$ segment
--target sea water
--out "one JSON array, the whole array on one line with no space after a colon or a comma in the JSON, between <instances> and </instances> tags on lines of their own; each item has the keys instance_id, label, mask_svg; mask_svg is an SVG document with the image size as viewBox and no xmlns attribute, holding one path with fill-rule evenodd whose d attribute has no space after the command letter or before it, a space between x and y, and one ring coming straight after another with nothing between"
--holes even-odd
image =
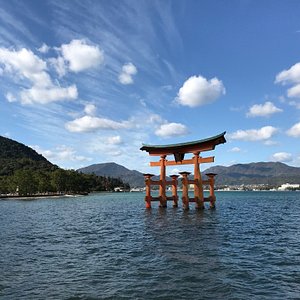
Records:
<instances>
[{"instance_id":1,"label":"sea water","mask_svg":"<svg viewBox=\"0 0 300 300\"><path fill-rule=\"evenodd\" d=\"M192 203L189 211L184 211L180 202L179 208L173 208L170 201L168 209L158 209L158 203L154 203L152 210L145 210L144 193L101 193L83 197L69 198L29 200L0 200L0 299L300 299L300 192L218 192L217 197L216 210L197 211Z\"/></svg>"}]
</instances>

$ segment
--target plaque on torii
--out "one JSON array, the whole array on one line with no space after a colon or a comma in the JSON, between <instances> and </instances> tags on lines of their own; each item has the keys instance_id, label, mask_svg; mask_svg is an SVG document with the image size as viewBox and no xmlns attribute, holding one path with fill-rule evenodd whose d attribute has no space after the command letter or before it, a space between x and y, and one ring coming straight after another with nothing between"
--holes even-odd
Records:
<instances>
[{"instance_id":1,"label":"plaque on torii","mask_svg":"<svg viewBox=\"0 0 300 300\"><path fill-rule=\"evenodd\" d=\"M160 201L160 207L167 207L167 200L172 200L174 208L178 206L177 185L178 175L171 175L172 180L168 181L166 179L166 166L182 165L186 165L190 164L194 165L194 179L189 178L190 172L181 172L183 189L182 190L182 200L184 209L189 209L189 203L194 201L197 209L203 209L205 200L206 201L210 202L210 207L214 209L216 198L214 192L214 178L216 174L211 173L207 174L209 180L202 180L200 169L200 164L214 162L214 156L206 157L200 156L201 152L210 151L215 149L215 146L226 142L225 135L226 132L209 138L185 143L164 145L149 145L143 144L140 150L148 152L150 156L159 156L161 160L154 162L150 162L150 166L154 167L155 166L160 167L160 180L152 180L153 174L144 174L146 187L146 197L145 195L146 208L151 208L151 201ZM159 197L151 197L151 185L159 185ZM210 187L210 195L208 198L204 198L203 189L203 184L208 184ZM188 187L190 184L194 184L194 198L190 198L188 194ZM172 185L172 196L167 198L166 194L166 185ZM186 153L193 153L193 157L189 159L184 159ZM174 160L167 160L168 155L174 156Z\"/></svg>"}]
</instances>

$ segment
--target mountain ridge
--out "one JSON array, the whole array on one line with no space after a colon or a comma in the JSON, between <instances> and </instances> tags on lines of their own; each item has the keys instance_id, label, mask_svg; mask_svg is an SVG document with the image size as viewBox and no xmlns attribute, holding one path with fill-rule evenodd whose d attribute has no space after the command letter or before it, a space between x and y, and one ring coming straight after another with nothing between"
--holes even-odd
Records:
<instances>
[{"instance_id":1,"label":"mountain ridge","mask_svg":"<svg viewBox=\"0 0 300 300\"><path fill-rule=\"evenodd\" d=\"M230 166L214 166L209 168L202 172L203 178L205 178L205 173L216 173L216 185L229 185L252 184L261 184L280 185L287 182L292 183L300 183L300 168L289 166L283 163L277 162L252 162L254 163L242 164L237 164ZM94 164L78 170L79 172L104 176L110 176L120 178L125 182L130 184L131 187L139 187L144 186L144 178L142 173L135 170L130 170L123 166L112 162L108 163Z\"/></svg>"},{"instance_id":2,"label":"mountain ridge","mask_svg":"<svg viewBox=\"0 0 300 300\"><path fill-rule=\"evenodd\" d=\"M219 175L216 178L216 184L226 184L230 185L237 184L260 184L280 185L287 182L292 183L300 183L300 168L290 166L280 162L254 162L246 164L236 164L228 167L222 166L214 166L207 169L204 173L215 173Z\"/></svg>"},{"instance_id":3,"label":"mountain ridge","mask_svg":"<svg viewBox=\"0 0 300 300\"><path fill-rule=\"evenodd\" d=\"M100 176L107 176L111 177L120 178L126 183L127 183L132 187L140 187L144 186L144 178L142 173L138 171L134 170L130 170L125 167L114 162L107 162L109 163L105 163L93 164L89 166L82 168L81 168L76 171L86 174L94 174Z\"/></svg>"}]
</instances>

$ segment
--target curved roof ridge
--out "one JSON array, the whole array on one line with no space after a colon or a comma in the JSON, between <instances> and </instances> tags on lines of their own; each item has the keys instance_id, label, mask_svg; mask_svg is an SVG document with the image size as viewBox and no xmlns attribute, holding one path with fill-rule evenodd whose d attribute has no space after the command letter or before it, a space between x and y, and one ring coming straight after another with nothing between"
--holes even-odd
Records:
<instances>
[{"instance_id":1,"label":"curved roof ridge","mask_svg":"<svg viewBox=\"0 0 300 300\"><path fill-rule=\"evenodd\" d=\"M170 151L170 153L179 152L182 150L186 149L191 149L197 147L201 148L201 146L205 146L206 144L210 144L213 150L216 145L223 143L226 143L226 140L224 136L226 134L225 130L223 133L207 138L199 140L183 143L172 144L162 145L157 145L141 144L143 145L140 149L140 150L150 152L148 153L155 152L156 152L160 150ZM188 152L190 151L185 151Z\"/></svg>"}]
</instances>

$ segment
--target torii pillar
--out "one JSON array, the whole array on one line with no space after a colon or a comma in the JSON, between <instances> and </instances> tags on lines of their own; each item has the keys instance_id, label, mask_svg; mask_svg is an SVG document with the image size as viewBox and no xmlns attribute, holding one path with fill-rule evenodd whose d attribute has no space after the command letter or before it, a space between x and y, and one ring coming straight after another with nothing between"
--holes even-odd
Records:
<instances>
[{"instance_id":1,"label":"torii pillar","mask_svg":"<svg viewBox=\"0 0 300 300\"><path fill-rule=\"evenodd\" d=\"M200 152L194 152L194 158L193 156L194 166L194 196L196 207L196 209L204 209L204 204L203 187L200 169L199 162L199 156Z\"/></svg>"},{"instance_id":2,"label":"torii pillar","mask_svg":"<svg viewBox=\"0 0 300 300\"><path fill-rule=\"evenodd\" d=\"M177 191L178 179L179 175L173 175L169 176L172 178L172 191L173 203L173 207L178 207L178 196Z\"/></svg>"},{"instance_id":3,"label":"torii pillar","mask_svg":"<svg viewBox=\"0 0 300 300\"><path fill-rule=\"evenodd\" d=\"M146 191L145 189L146 194L145 199L146 204L146 208L151 208L151 202L152 198L151 193L151 185L152 181L151 178L155 175L151 174L147 173L148 174L143 174L145 179Z\"/></svg>"},{"instance_id":4,"label":"torii pillar","mask_svg":"<svg viewBox=\"0 0 300 300\"><path fill-rule=\"evenodd\" d=\"M166 188L166 155L162 155L160 161L160 182L159 189L160 207L167 207Z\"/></svg>"},{"instance_id":5,"label":"torii pillar","mask_svg":"<svg viewBox=\"0 0 300 300\"><path fill-rule=\"evenodd\" d=\"M189 200L188 189L189 183L188 176L192 173L188 172L180 172L179 174L183 175L182 176L182 197L183 209L185 210L189 210Z\"/></svg>"}]
</instances>

